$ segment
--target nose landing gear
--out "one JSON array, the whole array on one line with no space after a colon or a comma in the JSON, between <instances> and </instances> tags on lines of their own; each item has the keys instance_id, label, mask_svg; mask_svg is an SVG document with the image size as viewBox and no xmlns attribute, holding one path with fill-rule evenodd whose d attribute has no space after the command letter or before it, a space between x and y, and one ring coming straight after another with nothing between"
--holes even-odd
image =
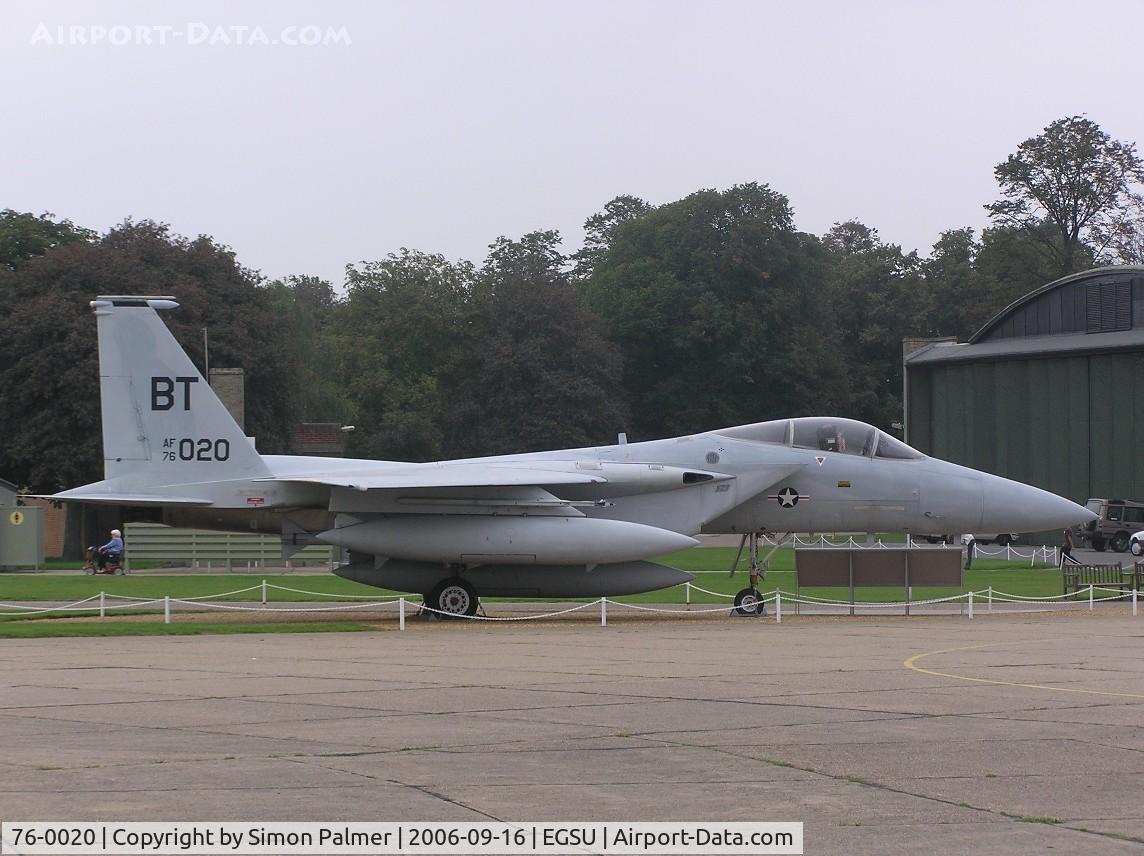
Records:
<instances>
[{"instance_id":1,"label":"nose landing gear","mask_svg":"<svg viewBox=\"0 0 1144 856\"><path fill-rule=\"evenodd\" d=\"M743 535L729 575L734 576L745 547L749 547L749 586L736 593L732 615L746 617L765 617L767 613L764 599L758 588L759 582L765 579L771 556L784 543L791 533L781 536L763 559L759 558L759 532L754 532Z\"/></svg>"}]
</instances>

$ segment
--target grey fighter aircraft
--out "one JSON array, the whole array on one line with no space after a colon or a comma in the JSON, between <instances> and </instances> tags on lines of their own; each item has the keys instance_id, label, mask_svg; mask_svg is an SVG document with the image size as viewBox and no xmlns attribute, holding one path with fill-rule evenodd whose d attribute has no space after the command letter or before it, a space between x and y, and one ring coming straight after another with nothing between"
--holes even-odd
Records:
<instances>
[{"instance_id":1,"label":"grey fighter aircraft","mask_svg":"<svg viewBox=\"0 0 1144 856\"><path fill-rule=\"evenodd\" d=\"M1093 518L1085 508L1038 488L928 457L873 426L844 418L814 417L784 419L647 442L427 463L261 455L237 425L156 312L178 307L172 297L104 296L92 302L98 329L105 479L51 496L56 500L159 507L166 524L213 529L281 533L284 555L315 541L347 548L350 561L334 571L344 577L388 589L424 594L428 605L445 613L473 614L480 595L560 597L617 595L661 589L691 579L690 575L645 559L695 545L697 533L776 533L849 531L906 532L921 535L981 531L1037 531L1063 528Z\"/></svg>"}]
</instances>

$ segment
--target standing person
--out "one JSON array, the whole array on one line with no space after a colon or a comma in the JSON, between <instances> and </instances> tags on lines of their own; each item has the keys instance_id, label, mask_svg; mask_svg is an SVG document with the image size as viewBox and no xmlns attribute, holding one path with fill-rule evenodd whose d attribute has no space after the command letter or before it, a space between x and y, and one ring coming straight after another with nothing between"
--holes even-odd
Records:
<instances>
[{"instance_id":1,"label":"standing person","mask_svg":"<svg viewBox=\"0 0 1144 856\"><path fill-rule=\"evenodd\" d=\"M975 554L976 544L974 535L966 533L962 535L962 542L966 549L966 562L964 567L967 570L971 569Z\"/></svg>"},{"instance_id":2,"label":"standing person","mask_svg":"<svg viewBox=\"0 0 1144 856\"><path fill-rule=\"evenodd\" d=\"M1073 546L1074 546L1072 528L1063 529L1063 541L1061 550L1062 558L1062 567L1066 559L1071 563L1077 563L1072 554Z\"/></svg>"}]
</instances>

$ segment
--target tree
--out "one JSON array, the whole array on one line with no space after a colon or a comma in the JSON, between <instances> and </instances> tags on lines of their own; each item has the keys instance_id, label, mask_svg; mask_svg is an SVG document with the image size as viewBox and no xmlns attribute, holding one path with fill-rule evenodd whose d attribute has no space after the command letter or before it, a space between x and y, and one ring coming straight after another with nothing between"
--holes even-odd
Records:
<instances>
[{"instance_id":1,"label":"tree","mask_svg":"<svg viewBox=\"0 0 1144 856\"><path fill-rule=\"evenodd\" d=\"M28 213L20 213L8 208L0 211L0 269L5 268L13 270L29 258L42 255L52 248L71 243L93 241L97 236L95 232L76 226L69 220L53 220L54 215L46 213L38 216Z\"/></svg>"},{"instance_id":2,"label":"tree","mask_svg":"<svg viewBox=\"0 0 1144 856\"><path fill-rule=\"evenodd\" d=\"M268 290L277 317L289 331L289 336L298 354L299 366L299 419L308 422L327 422L342 421L348 418L351 408L340 379L331 345L333 321L338 300L330 282L311 276L289 276L269 283Z\"/></svg>"},{"instance_id":3,"label":"tree","mask_svg":"<svg viewBox=\"0 0 1144 856\"><path fill-rule=\"evenodd\" d=\"M336 370L352 410L349 417L358 429L349 437L348 450L355 456L424 461L451 456L452 444L447 436L454 370L466 350L466 331L462 320L475 272L468 262L450 262L441 256L404 249L381 260L347 268L348 298L335 307L325 338L336 360Z\"/></svg>"},{"instance_id":4,"label":"tree","mask_svg":"<svg viewBox=\"0 0 1144 856\"><path fill-rule=\"evenodd\" d=\"M608 248L616 229L622 224L646 214L652 210L652 206L640 198L628 195L622 195L614 198L606 204L603 211L589 217L584 225L585 236L583 246L573 257L575 263L574 278L581 282L591 275L594 266Z\"/></svg>"},{"instance_id":5,"label":"tree","mask_svg":"<svg viewBox=\"0 0 1144 856\"><path fill-rule=\"evenodd\" d=\"M1020 229L1030 237L1042 242L1055 261L1055 276L1062 276L1084 268L1087 257L1085 245L1114 262L1139 240L1132 239L1144 230L1144 198L1138 188L1144 181L1144 165L1133 144L1114 140L1090 119L1074 115L1051 123L1040 135L1026 140L994 171L1003 197L985 207L996 225ZM1046 221L1053 226L1051 233L1041 227Z\"/></svg>"},{"instance_id":6,"label":"tree","mask_svg":"<svg viewBox=\"0 0 1144 856\"><path fill-rule=\"evenodd\" d=\"M980 248L972 227L942 231L930 254L921 266L926 285L927 306L926 313L926 334L932 336L955 336L960 341L964 341L980 326L985 300L983 280L976 270L976 258Z\"/></svg>"},{"instance_id":7,"label":"tree","mask_svg":"<svg viewBox=\"0 0 1144 856\"><path fill-rule=\"evenodd\" d=\"M845 366L837 359L837 333L832 305L825 299L828 259L819 239L795 231L788 199L764 185L749 183L723 191L704 190L616 225L583 290L588 306L606 321L609 338L621 348L624 362L624 385L633 416L631 433L641 438L681 434L802 413L842 410L847 398Z\"/></svg>"},{"instance_id":8,"label":"tree","mask_svg":"<svg viewBox=\"0 0 1144 856\"><path fill-rule=\"evenodd\" d=\"M882 242L876 230L857 221L848 221L834 226L822 240L832 257L832 272L829 291L839 332L838 351L845 364L850 385L849 415L886 428L902 416L902 338L923 332L927 299L916 253L903 254L900 247Z\"/></svg>"},{"instance_id":9,"label":"tree","mask_svg":"<svg viewBox=\"0 0 1144 856\"><path fill-rule=\"evenodd\" d=\"M458 448L468 454L489 454L613 443L616 432L625 428L626 412L621 393L621 359L617 348L606 340L600 320L578 305L576 293L565 270L566 260L559 250L560 236L556 231L533 232L516 241L503 237L494 242L474 284L466 315L465 358L459 369L449 417Z\"/></svg>"},{"instance_id":10,"label":"tree","mask_svg":"<svg viewBox=\"0 0 1144 856\"><path fill-rule=\"evenodd\" d=\"M259 286L256 275L238 265L231 250L204 236L191 240L171 235L167 226L145 221L123 223L92 244L80 241L55 246L12 271L0 272L0 314L8 323L0 345L0 473L43 493L101 479L100 406L95 324L86 305L99 294L175 294L182 308L163 317L181 343L201 367L203 327L210 329L212 364L246 368L246 431L258 437L262 451L286 451L296 410L297 362L290 338L274 314L266 289Z\"/></svg>"}]
</instances>

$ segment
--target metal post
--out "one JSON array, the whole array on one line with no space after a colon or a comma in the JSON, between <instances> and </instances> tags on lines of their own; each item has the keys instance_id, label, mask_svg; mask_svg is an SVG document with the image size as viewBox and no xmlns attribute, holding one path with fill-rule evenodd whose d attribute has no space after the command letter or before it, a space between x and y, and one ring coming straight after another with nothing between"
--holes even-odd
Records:
<instances>
[{"instance_id":1,"label":"metal post","mask_svg":"<svg viewBox=\"0 0 1144 856\"><path fill-rule=\"evenodd\" d=\"M1094 607L1094 584L1090 583L1089 590L1089 610L1092 611Z\"/></svg>"},{"instance_id":2,"label":"metal post","mask_svg":"<svg viewBox=\"0 0 1144 856\"><path fill-rule=\"evenodd\" d=\"M1137 617L1137 612L1138 592L1134 587L1131 593L1131 614L1133 617Z\"/></svg>"},{"instance_id":3,"label":"metal post","mask_svg":"<svg viewBox=\"0 0 1144 856\"><path fill-rule=\"evenodd\" d=\"M691 585L689 581L685 583L685 603L686 609L690 610L691 606Z\"/></svg>"},{"instance_id":4,"label":"metal post","mask_svg":"<svg viewBox=\"0 0 1144 856\"><path fill-rule=\"evenodd\" d=\"M974 604L973 593L972 588L968 593L968 617L971 621L973 618L973 610Z\"/></svg>"},{"instance_id":5,"label":"metal post","mask_svg":"<svg viewBox=\"0 0 1144 856\"><path fill-rule=\"evenodd\" d=\"M849 615L853 616L855 613L855 609L854 605L855 601L855 591L853 573L853 553L851 552L848 556L849 570L849 590L850 600ZM907 533L907 539L910 537Z\"/></svg>"},{"instance_id":6,"label":"metal post","mask_svg":"<svg viewBox=\"0 0 1144 856\"><path fill-rule=\"evenodd\" d=\"M105 607L105 592L101 591L99 600L100 604L100 618L106 618Z\"/></svg>"},{"instance_id":7,"label":"metal post","mask_svg":"<svg viewBox=\"0 0 1144 856\"><path fill-rule=\"evenodd\" d=\"M404 631L405 629L405 599L403 596L399 598L399 630Z\"/></svg>"},{"instance_id":8,"label":"metal post","mask_svg":"<svg viewBox=\"0 0 1144 856\"><path fill-rule=\"evenodd\" d=\"M993 598L992 588L991 584L988 588L988 596L987 611L992 612Z\"/></svg>"},{"instance_id":9,"label":"metal post","mask_svg":"<svg viewBox=\"0 0 1144 856\"><path fill-rule=\"evenodd\" d=\"M775 612L776 624L781 623L782 619L781 591L776 589L775 596Z\"/></svg>"},{"instance_id":10,"label":"metal post","mask_svg":"<svg viewBox=\"0 0 1144 856\"><path fill-rule=\"evenodd\" d=\"M601 597L601 626L607 626L607 601L606 597Z\"/></svg>"},{"instance_id":11,"label":"metal post","mask_svg":"<svg viewBox=\"0 0 1144 856\"><path fill-rule=\"evenodd\" d=\"M170 601L170 596L164 596L164 624L171 624Z\"/></svg>"},{"instance_id":12,"label":"metal post","mask_svg":"<svg viewBox=\"0 0 1144 856\"><path fill-rule=\"evenodd\" d=\"M264 578L261 583L261 601L263 605L267 605L267 582Z\"/></svg>"},{"instance_id":13,"label":"metal post","mask_svg":"<svg viewBox=\"0 0 1144 856\"><path fill-rule=\"evenodd\" d=\"M904 579L906 590L905 615L907 618L910 614L910 604L912 588L910 577L910 551L906 550L903 555L904 569Z\"/></svg>"}]
</instances>

